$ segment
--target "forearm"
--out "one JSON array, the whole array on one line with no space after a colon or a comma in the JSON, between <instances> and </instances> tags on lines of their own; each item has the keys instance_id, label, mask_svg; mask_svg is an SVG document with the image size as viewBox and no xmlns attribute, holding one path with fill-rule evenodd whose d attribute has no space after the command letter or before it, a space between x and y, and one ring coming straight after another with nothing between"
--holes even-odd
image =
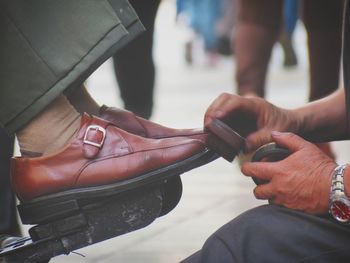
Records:
<instances>
[{"instance_id":1,"label":"forearm","mask_svg":"<svg viewBox=\"0 0 350 263\"><path fill-rule=\"evenodd\" d=\"M299 133L302 136L307 139L315 142L337 140L348 139L349 135L347 132L346 109L345 100L345 93L344 89L340 89L323 99L315 101L293 111L301 117L302 123Z\"/></svg>"}]
</instances>

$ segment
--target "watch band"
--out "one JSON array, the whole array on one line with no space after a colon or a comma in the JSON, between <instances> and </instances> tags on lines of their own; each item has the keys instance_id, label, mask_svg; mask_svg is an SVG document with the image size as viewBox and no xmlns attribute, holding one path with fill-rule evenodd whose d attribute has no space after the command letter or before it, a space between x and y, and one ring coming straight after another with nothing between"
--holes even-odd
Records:
<instances>
[{"instance_id":1,"label":"watch band","mask_svg":"<svg viewBox=\"0 0 350 263\"><path fill-rule=\"evenodd\" d=\"M344 165L338 165L334 170L332 177L331 196L334 195L340 195L344 194L345 196L344 179L344 173L347 166L347 164L342 164Z\"/></svg>"}]
</instances>

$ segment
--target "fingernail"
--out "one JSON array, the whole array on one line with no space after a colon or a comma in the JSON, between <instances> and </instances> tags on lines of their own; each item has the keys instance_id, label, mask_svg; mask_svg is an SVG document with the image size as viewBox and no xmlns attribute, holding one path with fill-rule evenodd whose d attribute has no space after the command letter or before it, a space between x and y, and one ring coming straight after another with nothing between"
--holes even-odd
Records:
<instances>
[{"instance_id":1,"label":"fingernail","mask_svg":"<svg viewBox=\"0 0 350 263\"><path fill-rule=\"evenodd\" d=\"M272 131L271 134L273 136L280 136L284 133L282 133L278 131Z\"/></svg>"}]
</instances>

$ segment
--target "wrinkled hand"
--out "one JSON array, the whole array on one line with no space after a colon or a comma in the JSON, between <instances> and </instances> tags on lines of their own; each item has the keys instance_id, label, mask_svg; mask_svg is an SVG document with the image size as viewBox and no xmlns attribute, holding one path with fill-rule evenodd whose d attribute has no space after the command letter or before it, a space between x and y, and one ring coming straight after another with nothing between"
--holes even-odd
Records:
<instances>
[{"instance_id":1,"label":"wrinkled hand","mask_svg":"<svg viewBox=\"0 0 350 263\"><path fill-rule=\"evenodd\" d=\"M268 200L272 203L311 214L325 214L328 210L328 205L330 190L332 172L337 164L314 145L291 133L272 132L272 138L277 144L290 150L292 154L284 160L277 162L267 162L247 163L243 165L242 172L247 176L253 176L257 178L269 181L268 183L258 186L254 190L254 194L257 199L264 199Z\"/></svg>"},{"instance_id":2,"label":"wrinkled hand","mask_svg":"<svg viewBox=\"0 0 350 263\"><path fill-rule=\"evenodd\" d=\"M220 119L229 125L242 135L246 137L246 152L250 152L271 141L271 131L275 130L282 131L287 131L297 133L300 129L302 125L302 118L296 112L279 108L269 103L263 99L255 97L243 97L227 93L223 93L213 102L207 110L204 121L205 127L208 127L211 121L216 118Z\"/></svg>"}]
</instances>

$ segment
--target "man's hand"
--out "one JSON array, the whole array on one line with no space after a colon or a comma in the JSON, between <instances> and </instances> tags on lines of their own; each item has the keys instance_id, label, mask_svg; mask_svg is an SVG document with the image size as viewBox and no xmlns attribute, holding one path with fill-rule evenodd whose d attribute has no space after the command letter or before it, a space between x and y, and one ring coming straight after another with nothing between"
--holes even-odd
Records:
<instances>
[{"instance_id":1,"label":"man's hand","mask_svg":"<svg viewBox=\"0 0 350 263\"><path fill-rule=\"evenodd\" d=\"M242 135L246 137L246 152L250 152L271 141L271 131L275 130L282 131L287 131L297 133L299 132L303 125L303 119L297 112L283 109L277 107L260 98L254 97L243 97L226 93L223 93L213 102L207 110L204 121L205 127L207 127L213 119L217 118L222 120L233 128Z\"/></svg>"},{"instance_id":2,"label":"man's hand","mask_svg":"<svg viewBox=\"0 0 350 263\"><path fill-rule=\"evenodd\" d=\"M277 162L267 162L247 163L243 165L242 171L246 176L250 176L269 181L268 183L258 186L254 189L254 193L257 199L264 199L268 200L272 203L311 214L325 214L328 210L328 205L332 172L337 164L314 145L291 133L272 132L272 138L277 144L290 150L292 154L284 160Z\"/></svg>"}]
</instances>

